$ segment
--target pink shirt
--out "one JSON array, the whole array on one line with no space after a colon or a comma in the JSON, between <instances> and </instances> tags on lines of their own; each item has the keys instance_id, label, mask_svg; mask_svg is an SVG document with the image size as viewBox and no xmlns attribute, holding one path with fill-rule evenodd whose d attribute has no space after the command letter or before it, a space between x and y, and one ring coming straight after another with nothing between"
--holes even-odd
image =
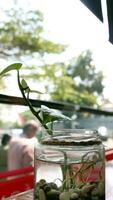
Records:
<instances>
[{"instance_id":1,"label":"pink shirt","mask_svg":"<svg viewBox=\"0 0 113 200\"><path fill-rule=\"evenodd\" d=\"M15 138L11 140L8 152L8 170L11 170L23 168L29 166L33 166L34 164L34 141L31 137L31 139L25 138Z\"/></svg>"}]
</instances>

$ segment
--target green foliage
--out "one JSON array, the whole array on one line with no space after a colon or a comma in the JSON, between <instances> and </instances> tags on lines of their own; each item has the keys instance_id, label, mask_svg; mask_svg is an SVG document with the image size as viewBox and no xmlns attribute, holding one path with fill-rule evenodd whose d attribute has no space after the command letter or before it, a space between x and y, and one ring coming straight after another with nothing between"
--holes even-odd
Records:
<instances>
[{"instance_id":1,"label":"green foliage","mask_svg":"<svg viewBox=\"0 0 113 200\"><path fill-rule=\"evenodd\" d=\"M41 81L44 79L48 80L49 84L47 86L47 91L50 91L51 98L54 100L62 101L66 101L74 103L81 105L85 105L90 106L97 105L97 98L102 94L103 88L102 79L103 81L103 75L101 71L97 72L96 68L92 62L92 55L90 51L88 49L88 51L81 53L77 58L73 58L67 66L63 63L56 63L51 65L47 65L43 66L43 73L38 77L37 78ZM33 78L36 78L36 74L35 77Z\"/></svg>"},{"instance_id":2,"label":"green foliage","mask_svg":"<svg viewBox=\"0 0 113 200\"><path fill-rule=\"evenodd\" d=\"M75 102L76 95L78 95L78 91L77 93L74 87L74 82L72 78L65 75L63 76L61 76L55 80L54 90L55 91L51 92L52 99L62 101Z\"/></svg>"},{"instance_id":3,"label":"green foliage","mask_svg":"<svg viewBox=\"0 0 113 200\"><path fill-rule=\"evenodd\" d=\"M80 84L76 85L76 89L80 92L84 92L85 89L89 94L94 94L94 92L99 95L100 94L102 93L103 89L104 88L102 84L103 76L102 72L101 71L97 72L96 69L95 65L93 63L91 51L88 50L84 52L75 59L75 58L72 59L69 65L67 70L67 74L72 77L75 81L76 82L77 82L77 78L79 78L79 83Z\"/></svg>"},{"instance_id":4,"label":"green foliage","mask_svg":"<svg viewBox=\"0 0 113 200\"><path fill-rule=\"evenodd\" d=\"M40 109L39 108L40 112L40 117L42 118L43 122L43 124L47 124L51 122L57 121L65 119L69 120L71 119L66 116L62 114L56 112L52 110L47 107L42 105Z\"/></svg>"},{"instance_id":5,"label":"green foliage","mask_svg":"<svg viewBox=\"0 0 113 200\"><path fill-rule=\"evenodd\" d=\"M58 121L62 119L68 119L68 120L70 119L66 116L59 113L54 112L53 110L45 106L40 106L42 107L38 109L38 111L34 109L34 108L29 98L29 94L31 90L30 90L29 86L28 86L26 81L24 79L20 80L20 75L19 71L22 66L23 65L19 63L15 63L5 68L0 74L0 76L4 76L6 74L10 71L15 70L17 71L17 79L19 88L24 99L33 115L38 119L41 124L43 128L45 128L48 134L51 135L53 134L53 131L48 127L48 123L53 123L54 121Z\"/></svg>"},{"instance_id":6,"label":"green foliage","mask_svg":"<svg viewBox=\"0 0 113 200\"><path fill-rule=\"evenodd\" d=\"M4 76L7 72L14 70L19 70L22 66L22 64L20 63L16 63L12 64L5 68L0 74L0 76Z\"/></svg>"},{"instance_id":7,"label":"green foliage","mask_svg":"<svg viewBox=\"0 0 113 200\"><path fill-rule=\"evenodd\" d=\"M65 46L60 44L55 43L44 38L43 15L40 11L31 11L25 12L24 10L20 9L16 10L12 9L7 11L6 12L6 17L5 21L0 21L0 38L1 48L0 52L1 56L6 57L10 56L19 58L24 55L24 56L27 55L31 56L31 54L37 53L42 56L45 53L61 53L64 49L65 51Z\"/></svg>"},{"instance_id":8,"label":"green foliage","mask_svg":"<svg viewBox=\"0 0 113 200\"><path fill-rule=\"evenodd\" d=\"M48 53L60 53L65 50L66 46L59 44L57 44L44 38L43 15L40 11L30 11L26 12L21 9L16 10L12 9L6 12L6 17L4 21L0 20L0 44L1 42L0 51L0 55L6 58L14 59L17 58L26 60L26 58L38 58L38 59L43 58L45 64L40 66L28 66L23 68L30 72L28 73L24 73L23 78L30 78L34 81L35 80L39 82L44 82L45 86L46 92L50 94L52 100L65 101L75 103L81 105L88 105L92 106L97 104L97 100L98 96L101 96L103 89L102 81L103 79L103 75L101 71L97 72L95 67L93 63L92 56L91 52L89 50L84 52L80 54L77 58L75 57L70 61L68 65L64 63L59 63L47 64L44 59L44 55ZM24 89L24 92L28 93L28 97L30 92L37 92L30 89L25 80L22 80L21 84ZM10 66L8 70L13 67ZM3 87L3 81L1 85Z\"/></svg>"},{"instance_id":9,"label":"green foliage","mask_svg":"<svg viewBox=\"0 0 113 200\"><path fill-rule=\"evenodd\" d=\"M19 70L21 68L22 64L20 63L15 63L13 64L12 64L5 68L0 74L0 76L6 76L6 74L10 71L15 70ZM6 88L5 87L5 85L2 79L0 79L0 89Z\"/></svg>"},{"instance_id":10,"label":"green foliage","mask_svg":"<svg viewBox=\"0 0 113 200\"><path fill-rule=\"evenodd\" d=\"M0 21L0 56L7 60L12 61L10 62L17 60L17 59L26 61L28 58L33 59L35 56L35 59L42 60L43 56L44 57L45 53L52 54L56 54L60 53L65 50L66 46L56 43L46 39L44 36L44 32L43 19L44 21L43 14L39 11L38 10L32 11L25 11L22 9L13 9L6 11L4 11L5 16L3 22L1 18ZM4 88L4 84L2 80L0 83L0 88ZM29 69L30 71L30 67L31 66L27 67L27 71ZM32 75L31 71L31 77L34 73ZM33 65L32 68L33 70ZM36 70L36 65L35 68Z\"/></svg>"}]
</instances>

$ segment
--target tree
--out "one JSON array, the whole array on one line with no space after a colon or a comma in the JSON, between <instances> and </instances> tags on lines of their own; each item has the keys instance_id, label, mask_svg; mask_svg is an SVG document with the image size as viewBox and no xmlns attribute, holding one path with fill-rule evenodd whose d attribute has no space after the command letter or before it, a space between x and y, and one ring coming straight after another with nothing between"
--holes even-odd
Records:
<instances>
[{"instance_id":1,"label":"tree","mask_svg":"<svg viewBox=\"0 0 113 200\"><path fill-rule=\"evenodd\" d=\"M50 87L52 84L52 90L51 88L47 89L50 91L51 97L54 100L62 101L66 101L74 103L81 105L86 105L91 106L96 105L98 104L97 100L98 96L101 96L104 87L102 83L103 77L103 75L101 71L97 71L95 66L93 63L92 56L91 52L88 50L86 51L81 53L77 58L73 58L69 63L70 64L66 65L63 63L57 63L51 66L52 65L46 65L44 69L44 74L43 72L42 78L47 78L50 84L51 82Z\"/></svg>"},{"instance_id":2,"label":"tree","mask_svg":"<svg viewBox=\"0 0 113 200\"><path fill-rule=\"evenodd\" d=\"M1 21L0 24L0 54L3 58L8 59L12 61L18 59L25 63L27 60L31 60L35 59L35 64L37 60L37 64L27 66L26 68L24 67L27 71L23 71L24 78L30 78L34 81L35 80L40 84L41 81L45 86L45 91L50 94L51 99L61 101L66 101L79 104L80 105L97 105L97 97L101 95L103 90L102 79L103 81L103 76L102 72L97 72L95 67L92 62L92 55L89 50L82 53L77 57L78 58L74 57L69 63L70 64L60 63L61 62L51 64L47 63L44 56L47 54L53 53L55 54L62 53L66 49L66 45L57 44L51 41L47 40L44 36L43 18L43 14L39 11L30 11L26 12L21 9L16 10L12 9L6 12L6 17L5 22ZM41 60L41 64L39 66L39 60Z\"/></svg>"},{"instance_id":3,"label":"tree","mask_svg":"<svg viewBox=\"0 0 113 200\"><path fill-rule=\"evenodd\" d=\"M73 58L70 63L67 70L67 74L72 77L75 81L75 82L79 81L76 87L76 88L79 92L83 92L85 90L90 93L94 93L99 95L100 94L102 93L103 89L104 88L102 83L103 77L103 75L101 71L97 72L96 69L95 65L93 63L92 54L90 50L88 50L86 51L81 53L77 58Z\"/></svg>"},{"instance_id":4,"label":"tree","mask_svg":"<svg viewBox=\"0 0 113 200\"><path fill-rule=\"evenodd\" d=\"M22 59L22 57L29 56L31 57L40 55L42 57L46 53L60 53L65 49L65 45L57 44L44 38L43 16L41 12L37 10L33 11L27 11L27 12L21 9L15 10L17 9L10 9L12 10L5 11L6 15L5 21L0 21L0 53L2 57L13 59L17 58Z\"/></svg>"},{"instance_id":5,"label":"tree","mask_svg":"<svg viewBox=\"0 0 113 200\"><path fill-rule=\"evenodd\" d=\"M28 73L27 74L31 74L32 76L34 75L39 71L37 66L28 66L28 61L26 64L27 59L28 60L32 60L34 59L36 64L36 60L40 61L43 66L44 56L46 54L56 54L60 53L65 50L66 46L50 41L45 38L44 39L44 34L43 19L44 21L43 14L39 11L38 10L32 11L27 11L27 12L22 9L13 9L6 11L4 11L5 15L3 22L1 18L0 23L0 54L1 58L3 58L7 61L11 62L19 60L19 61L24 62L27 66L23 68L26 69ZM0 89L4 89L4 82L0 80ZM26 74L23 69L23 75Z\"/></svg>"}]
</instances>

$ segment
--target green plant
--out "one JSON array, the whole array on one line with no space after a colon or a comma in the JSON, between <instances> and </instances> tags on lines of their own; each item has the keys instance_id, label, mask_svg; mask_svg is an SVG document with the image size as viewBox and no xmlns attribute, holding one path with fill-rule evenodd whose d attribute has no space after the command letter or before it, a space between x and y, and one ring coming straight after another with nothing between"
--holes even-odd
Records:
<instances>
[{"instance_id":1,"label":"green plant","mask_svg":"<svg viewBox=\"0 0 113 200\"><path fill-rule=\"evenodd\" d=\"M35 92L42 94L40 91L31 90L27 83L23 78L21 81L20 74L20 70L22 66L22 64L20 63L16 63L12 64L5 68L0 74L0 76L4 76L6 74L10 71L15 70L17 71L17 75L18 85L20 90L23 97L30 109L30 110L32 113L39 121L42 126L43 127L44 127L49 135L52 135L53 133L52 129L53 125L53 122L59 120L67 119L69 119L67 120L71 119L66 116L55 112L51 109L43 105L40 105L42 106L38 109L35 109L32 104L29 98L30 93L35 93L33 92L37 93ZM51 123L51 128L48 127L48 123Z\"/></svg>"},{"instance_id":2,"label":"green plant","mask_svg":"<svg viewBox=\"0 0 113 200\"><path fill-rule=\"evenodd\" d=\"M35 193L35 200L46 200L44 199L51 200L77 200L75 199L84 200L92 200L96 198L98 200L104 200L104 192L103 185L104 187L104 182L102 179L102 171L103 163L102 163L100 155L98 151L94 151L85 153L81 158L81 161L78 163L75 162L74 165L79 164L79 167L75 172L72 168L72 166L73 162L68 163L68 155L65 150L57 150L59 151L63 154L63 158L64 158L63 162L61 164L62 175L63 177L61 181L61 185L59 189L54 182L48 183L47 184L46 180L42 179L36 184ZM69 119L69 118L61 114L57 114L52 110L47 107L42 105L41 107L37 109L33 107L29 97L30 93L35 92L41 93L42 92L31 90L30 88L25 80L20 78L20 70L22 66L22 64L20 63L16 63L9 66L3 70L0 74L0 76L3 76L10 71L15 70L17 71L17 75L18 85L23 97L30 109L30 110L33 114L39 121L49 135L53 135L52 125L54 121L62 119ZM99 169L98 178L97 182L93 181L95 182L88 183L87 180L96 168L97 163L99 167L100 163L102 164ZM91 161L90 158L90 153L95 155L91 157ZM54 142L55 141L50 138L50 141ZM51 123L51 126L48 126L48 123ZM77 178L81 179L79 180L81 181L77 181ZM59 141L57 141L57 146L59 143ZM87 175L87 177L85 177L85 172ZM47 145L47 141L45 140L45 141ZM64 143L66 142L64 139ZM62 146L64 145L62 142ZM98 140L97 143L98 145Z\"/></svg>"}]
</instances>

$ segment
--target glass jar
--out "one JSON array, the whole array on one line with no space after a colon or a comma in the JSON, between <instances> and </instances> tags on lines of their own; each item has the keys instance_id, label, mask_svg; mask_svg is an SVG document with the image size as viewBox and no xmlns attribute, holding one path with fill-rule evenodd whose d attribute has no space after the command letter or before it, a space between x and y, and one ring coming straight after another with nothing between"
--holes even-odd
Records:
<instances>
[{"instance_id":1,"label":"glass jar","mask_svg":"<svg viewBox=\"0 0 113 200\"><path fill-rule=\"evenodd\" d=\"M76 129L74 130L66 130L56 131L52 137L48 137L44 138L39 146L35 150L35 200L105 200L105 165L104 148L100 139L99 139L97 131L87 130L81 130Z\"/></svg>"}]
</instances>

